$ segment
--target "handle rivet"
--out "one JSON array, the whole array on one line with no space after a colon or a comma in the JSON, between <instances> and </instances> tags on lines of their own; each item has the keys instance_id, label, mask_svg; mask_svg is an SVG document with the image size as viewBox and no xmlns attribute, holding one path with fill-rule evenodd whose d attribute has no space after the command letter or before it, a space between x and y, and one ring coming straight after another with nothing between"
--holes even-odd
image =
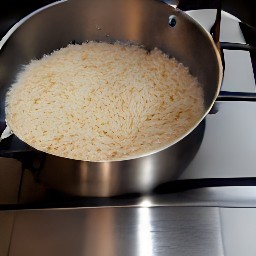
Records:
<instances>
[{"instance_id":1,"label":"handle rivet","mask_svg":"<svg viewBox=\"0 0 256 256\"><path fill-rule=\"evenodd\" d=\"M171 15L170 17L169 15L169 26L174 27L175 27L177 22L176 17L175 15Z\"/></svg>"}]
</instances>

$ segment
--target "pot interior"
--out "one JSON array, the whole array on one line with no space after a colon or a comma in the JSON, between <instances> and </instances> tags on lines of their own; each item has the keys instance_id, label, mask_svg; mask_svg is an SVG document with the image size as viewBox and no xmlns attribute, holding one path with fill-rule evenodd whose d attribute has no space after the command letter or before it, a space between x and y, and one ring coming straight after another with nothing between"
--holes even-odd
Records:
<instances>
[{"instance_id":1,"label":"pot interior","mask_svg":"<svg viewBox=\"0 0 256 256\"><path fill-rule=\"evenodd\" d=\"M188 67L193 75L197 76L202 85L204 90L206 111L211 106L216 96L220 82L220 63L214 45L207 32L198 24L183 12L175 9L162 2L154 0L128 0L124 1L112 0L97 0L93 1L85 0L73 0L69 1L58 2L37 11L16 24L17 29L13 28L14 32L4 38L1 43L2 47L0 54L0 89L1 117L4 116L5 95L10 84L14 82L17 72L21 69L22 65L28 64L31 59L36 59L41 58L44 54L48 54L55 50L66 46L70 43L80 43L91 40L111 42L117 41L130 42L145 46L149 50L155 47L160 49L171 57L174 57ZM171 15L171 25L168 23Z\"/></svg>"}]
</instances>

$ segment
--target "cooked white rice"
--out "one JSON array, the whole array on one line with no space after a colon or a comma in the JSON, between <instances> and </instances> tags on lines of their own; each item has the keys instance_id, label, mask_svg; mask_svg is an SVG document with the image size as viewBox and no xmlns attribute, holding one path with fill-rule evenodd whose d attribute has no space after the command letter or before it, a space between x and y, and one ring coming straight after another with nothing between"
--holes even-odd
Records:
<instances>
[{"instance_id":1,"label":"cooked white rice","mask_svg":"<svg viewBox=\"0 0 256 256\"><path fill-rule=\"evenodd\" d=\"M100 161L129 159L156 151L174 142L195 125L204 114L203 92L196 78L191 75L188 69L174 59L167 56L157 49L149 52L138 46L90 42L79 45L70 45L40 59L31 61L20 73L7 95L6 106L6 119L7 123L18 137L36 149L64 157L81 160Z\"/></svg>"}]
</instances>

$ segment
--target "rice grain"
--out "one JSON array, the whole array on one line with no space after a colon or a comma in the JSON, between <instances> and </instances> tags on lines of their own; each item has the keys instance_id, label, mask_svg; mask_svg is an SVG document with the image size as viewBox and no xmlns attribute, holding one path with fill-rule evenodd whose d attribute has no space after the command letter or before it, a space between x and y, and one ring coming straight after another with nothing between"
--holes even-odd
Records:
<instances>
[{"instance_id":1,"label":"rice grain","mask_svg":"<svg viewBox=\"0 0 256 256\"><path fill-rule=\"evenodd\" d=\"M169 145L193 127L204 114L203 91L197 79L191 75L186 67L173 58L170 58L156 48L149 53L141 47L133 45L114 44L90 42L79 45L70 45L45 56L39 60L32 60L19 74L16 81L8 92L6 100L6 119L7 123L18 137L36 149L60 156L80 160L98 161L121 160L128 159L156 151Z\"/></svg>"}]
</instances>

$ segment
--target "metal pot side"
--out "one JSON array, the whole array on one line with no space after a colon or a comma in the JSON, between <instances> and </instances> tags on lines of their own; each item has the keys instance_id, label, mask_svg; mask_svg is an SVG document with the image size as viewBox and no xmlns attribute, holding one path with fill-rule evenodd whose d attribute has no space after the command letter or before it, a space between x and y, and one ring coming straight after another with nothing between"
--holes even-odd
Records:
<instances>
[{"instance_id":1,"label":"metal pot side","mask_svg":"<svg viewBox=\"0 0 256 256\"><path fill-rule=\"evenodd\" d=\"M219 92L222 78L222 71L220 57L210 35L197 23L185 13L157 0L97 0L93 1L85 0L58 1L29 15L14 26L0 42L0 112L4 113L6 93L9 87L15 80L17 74L23 65L28 64L31 59L39 58L71 43L80 43L93 40L111 42L118 41L135 43L143 46L150 50L156 47L167 53L170 57L174 57L188 67L193 75L197 76L203 87L206 112L190 130L180 140L166 148L154 153L129 160L106 162L90 162L68 159L46 154L45 161L39 175L39 180L50 187L71 194L85 196L110 196L135 192L148 192L158 185L176 178L193 158L199 147L203 137L205 123L204 118L211 108ZM174 27L169 24L170 17L175 19Z\"/></svg>"}]
</instances>

